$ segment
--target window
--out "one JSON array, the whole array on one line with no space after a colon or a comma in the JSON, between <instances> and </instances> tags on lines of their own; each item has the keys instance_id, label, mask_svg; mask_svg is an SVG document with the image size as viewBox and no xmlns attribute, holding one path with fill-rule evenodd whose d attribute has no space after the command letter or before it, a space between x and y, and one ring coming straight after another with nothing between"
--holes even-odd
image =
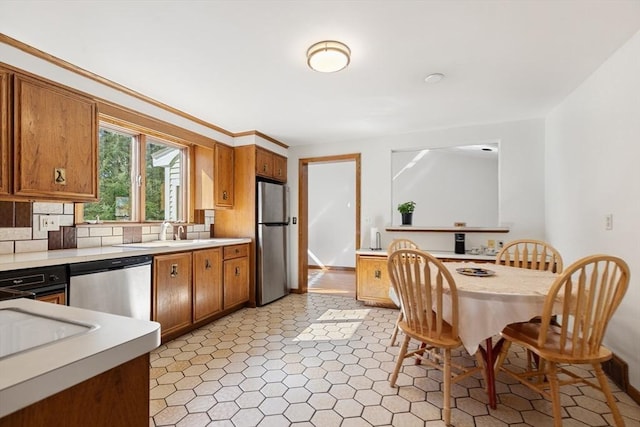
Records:
<instances>
[{"instance_id":1,"label":"window","mask_svg":"<svg viewBox=\"0 0 640 427\"><path fill-rule=\"evenodd\" d=\"M84 220L97 219L104 221L126 222L161 221L185 221L186 193L186 166L188 155L188 148L184 145L168 141L142 133L138 133L102 123L99 130L99 163L98 168L99 202L84 204Z\"/></svg>"}]
</instances>

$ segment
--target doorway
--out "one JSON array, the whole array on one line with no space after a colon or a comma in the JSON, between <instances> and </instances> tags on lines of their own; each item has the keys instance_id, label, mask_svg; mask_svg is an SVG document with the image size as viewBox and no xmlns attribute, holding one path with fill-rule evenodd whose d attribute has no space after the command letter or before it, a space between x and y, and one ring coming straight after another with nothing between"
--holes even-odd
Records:
<instances>
[{"instance_id":1,"label":"doorway","mask_svg":"<svg viewBox=\"0 0 640 427\"><path fill-rule=\"evenodd\" d=\"M361 186L360 182L361 168L360 153L300 159L299 162L299 178L298 211L299 215L298 240L298 292L306 294L309 290L309 176L309 169L310 165L324 164L346 162L354 162L355 166L354 180L355 192L355 229L353 234L354 246L356 250L360 248L360 196Z\"/></svg>"}]
</instances>

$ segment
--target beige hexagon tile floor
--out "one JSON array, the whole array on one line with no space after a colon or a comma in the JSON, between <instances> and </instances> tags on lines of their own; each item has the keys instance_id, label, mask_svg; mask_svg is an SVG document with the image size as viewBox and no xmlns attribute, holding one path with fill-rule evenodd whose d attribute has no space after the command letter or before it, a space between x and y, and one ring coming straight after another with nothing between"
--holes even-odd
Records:
<instances>
[{"instance_id":1,"label":"beige hexagon tile floor","mask_svg":"<svg viewBox=\"0 0 640 427\"><path fill-rule=\"evenodd\" d=\"M161 346L151 354L150 426L262 426L271 427L288 426L343 427L378 426L443 426L440 407L442 400L440 372L405 361L396 389L389 386L388 380L399 346L387 347L397 311L365 306L350 298L319 294L291 295L262 308L244 309ZM452 387L453 402L452 423L456 426L537 426L552 426L550 402L500 373L497 380L498 408L491 410L479 377L471 377ZM563 426L606 426L612 424L611 413L600 393L588 387L565 386L562 391ZM626 394L612 385L627 427L640 426L640 407ZM509 363L522 364L523 353L510 353Z\"/></svg>"}]
</instances>

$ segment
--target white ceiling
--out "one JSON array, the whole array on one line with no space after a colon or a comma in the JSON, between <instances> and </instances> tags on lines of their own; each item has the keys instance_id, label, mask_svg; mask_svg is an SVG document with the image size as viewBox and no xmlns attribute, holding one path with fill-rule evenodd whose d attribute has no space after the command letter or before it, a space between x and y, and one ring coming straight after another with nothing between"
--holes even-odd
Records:
<instances>
[{"instance_id":1,"label":"white ceiling","mask_svg":"<svg viewBox=\"0 0 640 427\"><path fill-rule=\"evenodd\" d=\"M340 142L437 128L542 117L599 67L611 54L640 29L640 0L558 0L330 1L214 1L59 1L0 0L0 32L234 133L256 129L289 145ZM327 39L343 40L352 50L352 62L345 71L321 75L306 66L306 49L313 43ZM432 86L424 83L425 76L436 71L446 74L445 80Z\"/></svg>"}]
</instances>

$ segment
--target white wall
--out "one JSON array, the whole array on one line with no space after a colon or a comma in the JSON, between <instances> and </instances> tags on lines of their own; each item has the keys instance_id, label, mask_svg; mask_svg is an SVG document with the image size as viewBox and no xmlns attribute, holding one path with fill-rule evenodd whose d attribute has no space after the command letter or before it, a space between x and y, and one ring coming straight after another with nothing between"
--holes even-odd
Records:
<instances>
[{"instance_id":1,"label":"white wall","mask_svg":"<svg viewBox=\"0 0 640 427\"><path fill-rule=\"evenodd\" d=\"M291 147L289 151L288 182L291 188L291 216L298 216L298 159L352 153L361 153L361 247L369 247L370 227L377 227L382 233L382 246L386 247L394 238L409 237L425 249L453 251L454 235L447 233L389 233L383 229L391 223L391 153L392 149L428 148L475 144L498 141L500 145L500 224L512 228L508 234L470 233L466 235L468 248L485 244L487 239L508 240L527 237L544 239L544 120L532 120L440 130L338 144L323 144ZM291 260L296 260L298 248L297 232L292 229L289 247ZM296 262L290 262L292 287L297 288L298 267Z\"/></svg>"},{"instance_id":2,"label":"white wall","mask_svg":"<svg viewBox=\"0 0 640 427\"><path fill-rule=\"evenodd\" d=\"M498 181L499 167L497 152L486 153L477 148L476 151L457 149L438 149L430 150L416 161L418 151L397 151L392 154L392 170L393 176L391 209L394 226L401 224L401 215L397 209L398 204L408 201L416 202L412 225L417 226L440 226L451 227L456 222L465 222L469 226L497 226L499 221ZM447 199L447 204L438 202ZM450 197L453 192L457 197ZM418 152L425 153L426 149Z\"/></svg>"},{"instance_id":3,"label":"white wall","mask_svg":"<svg viewBox=\"0 0 640 427\"><path fill-rule=\"evenodd\" d=\"M355 267L355 161L332 163L311 163L308 167L308 229L309 265L340 267Z\"/></svg>"},{"instance_id":4,"label":"white wall","mask_svg":"<svg viewBox=\"0 0 640 427\"><path fill-rule=\"evenodd\" d=\"M640 81L640 33L638 33L608 60L576 90L548 115L546 123L546 211L547 237L561 252L567 263L592 253L606 253L623 257L631 268L631 281L627 293L608 328L605 341L613 351L629 364L631 385L640 390L640 312L637 307L640 297L640 228L636 222L640 216ZM605 231L606 214L613 214L613 230Z\"/></svg>"}]
</instances>

